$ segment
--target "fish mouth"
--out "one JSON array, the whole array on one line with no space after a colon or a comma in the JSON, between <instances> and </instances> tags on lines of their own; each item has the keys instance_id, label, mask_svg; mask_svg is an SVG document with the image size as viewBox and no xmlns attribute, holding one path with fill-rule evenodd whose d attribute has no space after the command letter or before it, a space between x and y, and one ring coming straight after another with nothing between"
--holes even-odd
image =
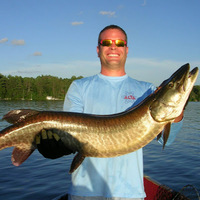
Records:
<instances>
[{"instance_id":1,"label":"fish mouth","mask_svg":"<svg viewBox=\"0 0 200 200\"><path fill-rule=\"evenodd\" d=\"M160 85L162 86L166 84L170 84L171 81L172 85L176 84L176 86L177 90L181 93L184 93L193 88L190 87L193 86L193 85L197 78L199 69L196 67L190 71L189 72L190 68L189 62L181 67L173 74L172 74L170 78L168 79L163 83Z\"/></svg>"},{"instance_id":2,"label":"fish mouth","mask_svg":"<svg viewBox=\"0 0 200 200\"><path fill-rule=\"evenodd\" d=\"M193 85L197 78L199 70L198 67L196 67L189 72L189 68L188 71L186 74L185 79L182 86L183 86L183 92L185 92L190 89L191 85L193 86Z\"/></svg>"},{"instance_id":3,"label":"fish mouth","mask_svg":"<svg viewBox=\"0 0 200 200\"><path fill-rule=\"evenodd\" d=\"M189 73L188 79L189 78L196 75L197 74L199 70L198 67L196 67L191 71Z\"/></svg>"},{"instance_id":4,"label":"fish mouth","mask_svg":"<svg viewBox=\"0 0 200 200\"><path fill-rule=\"evenodd\" d=\"M164 88L168 89L173 88L177 90L179 91L177 92L184 93L188 91L188 90L192 89L193 85L195 82L197 78L199 70L198 67L196 67L190 71L189 72L190 68L189 62L181 67L175 72L167 79L160 84L157 91L159 92L159 91L162 87L164 91L165 90Z\"/></svg>"}]
</instances>

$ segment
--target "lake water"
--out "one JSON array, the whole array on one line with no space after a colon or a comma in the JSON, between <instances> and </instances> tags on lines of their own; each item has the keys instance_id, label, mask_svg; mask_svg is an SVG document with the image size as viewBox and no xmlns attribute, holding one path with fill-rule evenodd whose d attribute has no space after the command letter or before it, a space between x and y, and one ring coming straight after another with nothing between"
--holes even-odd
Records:
<instances>
[{"instance_id":1,"label":"lake water","mask_svg":"<svg viewBox=\"0 0 200 200\"><path fill-rule=\"evenodd\" d=\"M144 148L144 166L145 174L162 184L166 185L178 191L187 184L191 184L200 192L200 102L190 102L185 112L184 124L174 143L170 146L162 150L162 146L155 140L153 141ZM0 199L13 200L49 200L66 193L69 183L69 176L68 172L72 157L73 156L68 156L53 160L43 158L38 152L37 149L21 166L17 167L12 165L11 160L12 148L8 148L0 151ZM0 118L9 111L13 109L26 108L42 110L62 110L63 101L0 101ZM1 130L9 125L6 121L0 121L0 130Z\"/></svg>"}]
</instances>

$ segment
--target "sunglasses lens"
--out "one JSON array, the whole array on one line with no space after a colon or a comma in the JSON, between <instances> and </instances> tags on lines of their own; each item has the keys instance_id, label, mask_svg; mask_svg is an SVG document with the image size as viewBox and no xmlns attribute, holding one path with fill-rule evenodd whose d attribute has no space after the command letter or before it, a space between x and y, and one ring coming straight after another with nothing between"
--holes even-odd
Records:
<instances>
[{"instance_id":1,"label":"sunglasses lens","mask_svg":"<svg viewBox=\"0 0 200 200\"><path fill-rule=\"evenodd\" d=\"M103 46L111 46L113 41L114 43L115 41L115 45L118 47L124 47L126 45L126 41L120 40L103 40L99 43Z\"/></svg>"},{"instance_id":2,"label":"sunglasses lens","mask_svg":"<svg viewBox=\"0 0 200 200\"><path fill-rule=\"evenodd\" d=\"M101 43L102 46L110 46L112 44L112 40L103 40Z\"/></svg>"},{"instance_id":3,"label":"sunglasses lens","mask_svg":"<svg viewBox=\"0 0 200 200\"><path fill-rule=\"evenodd\" d=\"M124 47L125 46L125 42L122 40L116 40L115 43L117 47Z\"/></svg>"}]
</instances>

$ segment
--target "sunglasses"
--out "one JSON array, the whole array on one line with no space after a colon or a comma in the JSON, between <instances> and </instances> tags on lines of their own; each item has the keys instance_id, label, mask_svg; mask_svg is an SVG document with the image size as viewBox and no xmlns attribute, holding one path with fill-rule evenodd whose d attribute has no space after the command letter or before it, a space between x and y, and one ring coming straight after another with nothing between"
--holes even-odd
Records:
<instances>
[{"instance_id":1,"label":"sunglasses","mask_svg":"<svg viewBox=\"0 0 200 200\"><path fill-rule=\"evenodd\" d=\"M100 45L109 47L110 46L111 46L113 42L114 42L117 47L122 47L126 46L127 42L123 40L119 39L115 40L107 39L103 39L105 40L101 40L99 43Z\"/></svg>"}]
</instances>

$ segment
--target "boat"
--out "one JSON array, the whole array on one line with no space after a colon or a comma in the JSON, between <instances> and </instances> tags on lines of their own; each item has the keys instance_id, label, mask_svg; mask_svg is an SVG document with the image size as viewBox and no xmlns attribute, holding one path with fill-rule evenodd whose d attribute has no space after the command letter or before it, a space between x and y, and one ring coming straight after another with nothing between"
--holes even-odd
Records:
<instances>
[{"instance_id":1,"label":"boat","mask_svg":"<svg viewBox=\"0 0 200 200\"><path fill-rule=\"evenodd\" d=\"M144 179L144 185L146 196L145 200L191 200L191 199L185 196L180 192L175 191L170 188L155 181L150 178L151 177L145 176Z\"/></svg>"}]
</instances>

